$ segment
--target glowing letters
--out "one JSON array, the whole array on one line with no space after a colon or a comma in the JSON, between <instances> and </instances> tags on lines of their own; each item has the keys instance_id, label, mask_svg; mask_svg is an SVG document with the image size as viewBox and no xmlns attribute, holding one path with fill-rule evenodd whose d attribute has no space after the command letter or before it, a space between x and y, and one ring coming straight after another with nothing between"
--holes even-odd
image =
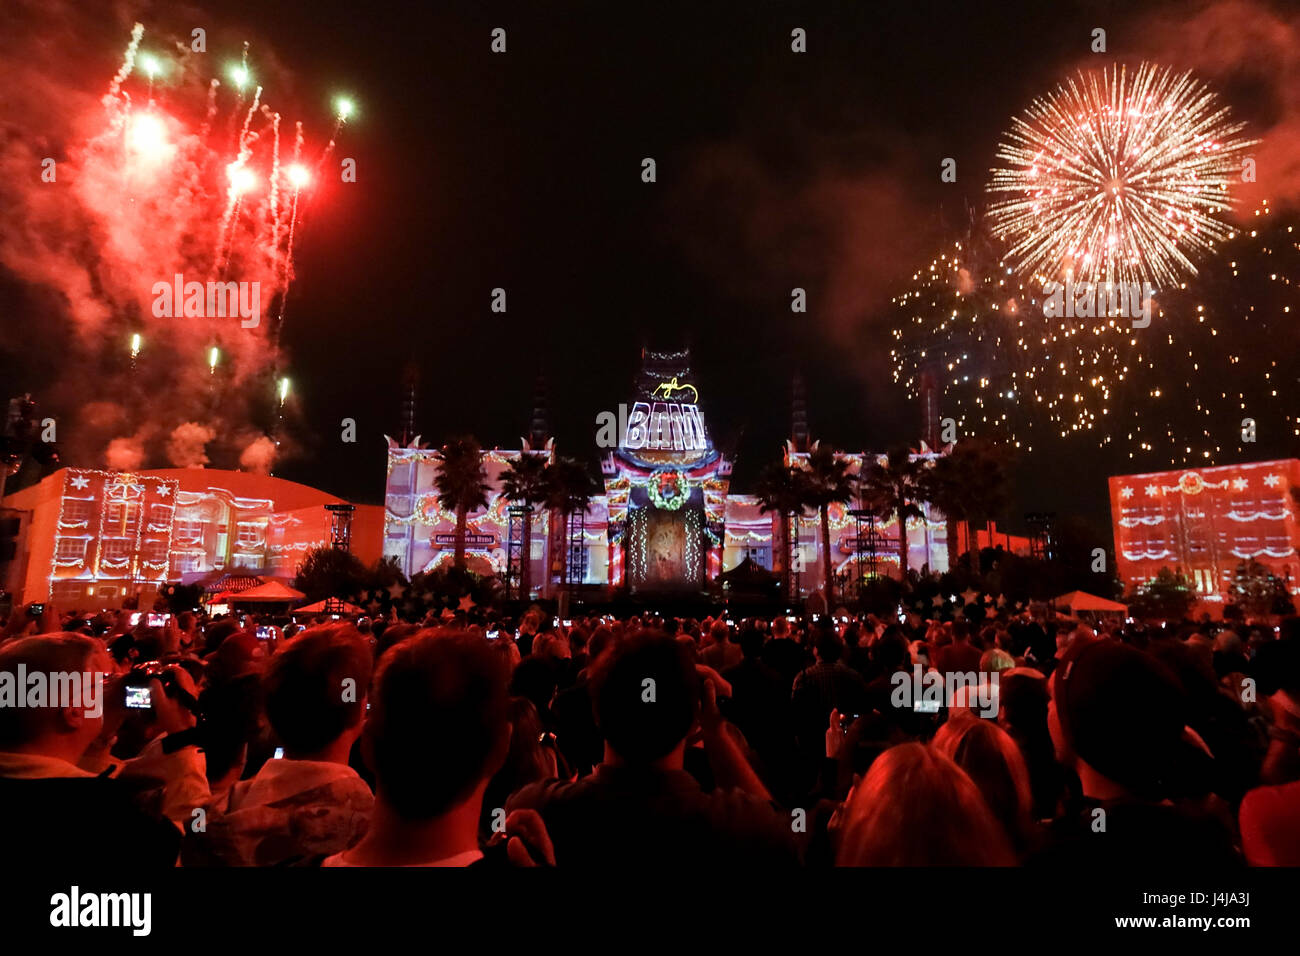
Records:
<instances>
[{"instance_id":1,"label":"glowing letters","mask_svg":"<svg viewBox=\"0 0 1300 956\"><path fill-rule=\"evenodd\" d=\"M681 451L686 452L707 450L707 439L702 416L697 405L662 402L636 402L633 407L624 430L623 447L629 450Z\"/></svg>"}]
</instances>

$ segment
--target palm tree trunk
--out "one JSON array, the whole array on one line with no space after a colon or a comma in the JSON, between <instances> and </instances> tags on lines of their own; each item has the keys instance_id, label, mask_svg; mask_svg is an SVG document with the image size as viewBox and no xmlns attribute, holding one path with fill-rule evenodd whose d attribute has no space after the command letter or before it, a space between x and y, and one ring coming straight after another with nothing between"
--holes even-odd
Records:
<instances>
[{"instance_id":1,"label":"palm tree trunk","mask_svg":"<svg viewBox=\"0 0 1300 956\"><path fill-rule=\"evenodd\" d=\"M528 505L522 517L523 521L521 550L520 581L520 596L526 603L531 597L531 529L532 507Z\"/></svg>"},{"instance_id":2,"label":"palm tree trunk","mask_svg":"<svg viewBox=\"0 0 1300 956\"><path fill-rule=\"evenodd\" d=\"M568 577L570 534L570 526L571 514L567 512L562 512L561 517L559 538L562 550L560 573L560 583L562 588L567 588Z\"/></svg>"},{"instance_id":3,"label":"palm tree trunk","mask_svg":"<svg viewBox=\"0 0 1300 956\"><path fill-rule=\"evenodd\" d=\"M900 581L905 582L907 578L908 562L908 547L906 523L906 517L901 504L896 514L899 526L899 548L900 570Z\"/></svg>"},{"instance_id":4,"label":"palm tree trunk","mask_svg":"<svg viewBox=\"0 0 1300 956\"><path fill-rule=\"evenodd\" d=\"M824 587L827 615L832 612L834 593L833 564L830 549L829 506L823 505L820 511L823 559Z\"/></svg>"},{"instance_id":5,"label":"palm tree trunk","mask_svg":"<svg viewBox=\"0 0 1300 956\"><path fill-rule=\"evenodd\" d=\"M779 524L779 540L778 544L781 550L782 587L786 601L790 601L792 597L792 586L791 535L791 517L787 514L781 514Z\"/></svg>"},{"instance_id":6,"label":"palm tree trunk","mask_svg":"<svg viewBox=\"0 0 1300 956\"><path fill-rule=\"evenodd\" d=\"M465 564L467 522L468 512L464 507L457 510L457 521L455 535L454 566L459 569L463 569Z\"/></svg>"}]
</instances>

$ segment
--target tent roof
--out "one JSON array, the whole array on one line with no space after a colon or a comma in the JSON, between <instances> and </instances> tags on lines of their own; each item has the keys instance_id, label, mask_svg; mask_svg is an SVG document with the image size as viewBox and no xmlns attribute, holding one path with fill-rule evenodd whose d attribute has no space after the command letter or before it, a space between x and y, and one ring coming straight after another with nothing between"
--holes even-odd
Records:
<instances>
[{"instance_id":1,"label":"tent roof","mask_svg":"<svg viewBox=\"0 0 1300 956\"><path fill-rule=\"evenodd\" d=\"M237 602L292 602L300 600L305 597L303 593L274 580L264 584L230 595L230 600Z\"/></svg>"},{"instance_id":2,"label":"tent roof","mask_svg":"<svg viewBox=\"0 0 1300 956\"><path fill-rule=\"evenodd\" d=\"M326 612L327 602L331 604L330 613L361 614L365 613L362 608L348 602L337 599L327 599L308 605L293 609L293 613L313 614Z\"/></svg>"},{"instance_id":3,"label":"tent roof","mask_svg":"<svg viewBox=\"0 0 1300 956\"><path fill-rule=\"evenodd\" d=\"M1053 600L1054 605L1067 607L1074 611L1107 611L1124 612L1128 610L1127 605L1081 591L1072 591Z\"/></svg>"},{"instance_id":4,"label":"tent roof","mask_svg":"<svg viewBox=\"0 0 1300 956\"><path fill-rule=\"evenodd\" d=\"M765 583L776 580L776 575L760 565L747 555L742 561L733 568L720 574L719 579L725 582L736 582L755 581Z\"/></svg>"}]
</instances>

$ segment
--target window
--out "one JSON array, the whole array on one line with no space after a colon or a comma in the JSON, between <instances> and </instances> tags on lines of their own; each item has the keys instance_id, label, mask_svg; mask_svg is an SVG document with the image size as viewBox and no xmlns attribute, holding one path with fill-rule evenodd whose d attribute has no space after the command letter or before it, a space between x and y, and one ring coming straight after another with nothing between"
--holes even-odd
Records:
<instances>
[{"instance_id":1,"label":"window","mask_svg":"<svg viewBox=\"0 0 1300 956\"><path fill-rule=\"evenodd\" d=\"M102 556L105 560L117 562L128 559L132 553L131 540L126 538L115 537L103 539Z\"/></svg>"},{"instance_id":2,"label":"window","mask_svg":"<svg viewBox=\"0 0 1300 956\"><path fill-rule=\"evenodd\" d=\"M136 530L136 524L139 513L137 503L115 500L109 502L106 518L106 527L115 532L122 535L133 535Z\"/></svg>"},{"instance_id":3,"label":"window","mask_svg":"<svg viewBox=\"0 0 1300 956\"><path fill-rule=\"evenodd\" d=\"M57 542L56 553L56 560L60 562L68 562L85 559L87 539L75 537L60 537Z\"/></svg>"},{"instance_id":4,"label":"window","mask_svg":"<svg viewBox=\"0 0 1300 956\"><path fill-rule=\"evenodd\" d=\"M62 519L65 524L72 525L84 525L89 523L93 516L94 510L94 499L79 499L65 498L62 507Z\"/></svg>"}]
</instances>

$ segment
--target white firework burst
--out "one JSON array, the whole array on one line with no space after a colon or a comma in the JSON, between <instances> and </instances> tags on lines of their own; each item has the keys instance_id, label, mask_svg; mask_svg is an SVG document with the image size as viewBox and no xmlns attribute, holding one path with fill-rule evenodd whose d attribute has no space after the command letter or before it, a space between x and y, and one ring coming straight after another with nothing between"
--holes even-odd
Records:
<instances>
[{"instance_id":1,"label":"white firework burst","mask_svg":"<svg viewBox=\"0 0 1300 956\"><path fill-rule=\"evenodd\" d=\"M997 196L988 209L992 231L1008 244L1008 258L1022 274L1100 283L1150 284L1154 288L1168 288L1196 273L1195 258L1206 254L1231 231L1218 217L1231 209L1230 183L1242 181L1244 154L1256 141L1237 138L1245 124L1234 123L1213 92L1190 75L1144 63L1132 74L1122 67L1078 73L1014 119L996 154L1003 165L993 169L988 190Z\"/></svg>"}]
</instances>

